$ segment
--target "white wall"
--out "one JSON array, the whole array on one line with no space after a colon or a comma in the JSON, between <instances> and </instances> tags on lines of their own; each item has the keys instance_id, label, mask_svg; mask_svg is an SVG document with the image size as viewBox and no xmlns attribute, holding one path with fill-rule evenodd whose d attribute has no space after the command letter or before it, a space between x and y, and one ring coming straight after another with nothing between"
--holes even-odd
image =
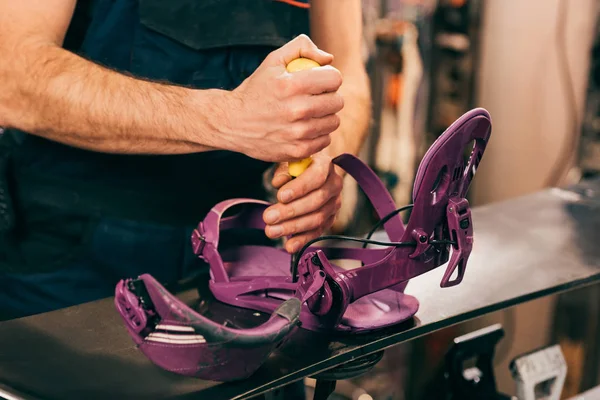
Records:
<instances>
[{"instance_id":1,"label":"white wall","mask_svg":"<svg viewBox=\"0 0 600 400\"><path fill-rule=\"evenodd\" d=\"M472 192L475 203L485 203L504 199L539 190L547 179L550 171L571 128L568 118L567 90L560 78L556 46L556 29L560 0L484 0L483 33L481 42L482 52L478 91L478 104L490 111L493 122L493 135ZM577 99L577 106L581 113L583 108L589 65L589 52L593 41L595 17L598 0L562 0L567 3L566 40L568 59Z\"/></svg>"}]
</instances>

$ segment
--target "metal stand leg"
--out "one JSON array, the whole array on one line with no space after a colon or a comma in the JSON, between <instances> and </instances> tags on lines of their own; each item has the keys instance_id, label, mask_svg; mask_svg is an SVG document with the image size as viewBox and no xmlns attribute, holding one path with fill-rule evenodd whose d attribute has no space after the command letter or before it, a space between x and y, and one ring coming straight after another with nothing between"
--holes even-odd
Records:
<instances>
[{"instance_id":1,"label":"metal stand leg","mask_svg":"<svg viewBox=\"0 0 600 400\"><path fill-rule=\"evenodd\" d=\"M510 397L498 392L493 367L493 360L497 343L504 337L504 331L499 323L489 327L478 330L454 339L453 344L446 356L445 376L450 400L508 400ZM464 363L474 357L476 365L466 368Z\"/></svg>"},{"instance_id":2,"label":"metal stand leg","mask_svg":"<svg viewBox=\"0 0 600 400\"><path fill-rule=\"evenodd\" d=\"M337 380L317 380L314 395L313 400L327 400L331 394L335 391Z\"/></svg>"}]
</instances>

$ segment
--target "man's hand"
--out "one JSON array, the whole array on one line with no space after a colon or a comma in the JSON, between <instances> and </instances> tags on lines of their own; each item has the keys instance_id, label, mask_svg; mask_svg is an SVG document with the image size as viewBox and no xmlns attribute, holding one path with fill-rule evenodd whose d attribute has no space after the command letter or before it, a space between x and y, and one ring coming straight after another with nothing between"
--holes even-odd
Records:
<instances>
[{"instance_id":1,"label":"man's hand","mask_svg":"<svg viewBox=\"0 0 600 400\"><path fill-rule=\"evenodd\" d=\"M287 171L287 163L282 163L275 172L272 182L273 186L278 189L277 197L279 202L266 210L263 217L267 226L265 230L267 236L273 239L294 235L285 244L286 250L291 253L296 252L310 240L319 236L334 223L335 216L341 205L342 178L336 171L330 157L323 152L313 155L313 162L300 176L292 180Z\"/></svg>"},{"instance_id":2,"label":"man's hand","mask_svg":"<svg viewBox=\"0 0 600 400\"><path fill-rule=\"evenodd\" d=\"M229 150L240 152L253 158L271 162L286 162L305 158L320 151L329 145L331 141L330 134L339 127L340 120L337 114L343 107L343 98L336 92L343 82L340 72L329 64L333 61L333 56L320 50L307 36L301 35L270 54L251 76L232 92L227 104L222 107L224 115L224 126L219 127L222 138L229 143L224 146ZM290 73L285 69L288 63L299 57L310 58L323 66L309 70Z\"/></svg>"},{"instance_id":3,"label":"man's hand","mask_svg":"<svg viewBox=\"0 0 600 400\"><path fill-rule=\"evenodd\" d=\"M340 72L332 66L333 56L320 50L305 36L301 36L270 54L257 71L233 92L217 89L196 89L139 79L89 61L62 48L64 38L75 9L77 0L40 0L0 1L0 126L17 129L68 145L106 153L131 154L178 154L220 150L236 151L261 160L281 162L304 158L321 150L331 142L330 134L341 124L336 113L343 108L342 97L336 93L342 82ZM324 67L290 74L286 70L287 63L301 56L313 59Z\"/></svg>"}]
</instances>

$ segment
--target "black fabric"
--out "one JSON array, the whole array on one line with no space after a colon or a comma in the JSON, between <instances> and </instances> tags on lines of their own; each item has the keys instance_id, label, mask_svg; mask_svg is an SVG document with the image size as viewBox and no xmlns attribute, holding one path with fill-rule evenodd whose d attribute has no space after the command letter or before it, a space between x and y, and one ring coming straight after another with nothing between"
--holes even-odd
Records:
<instances>
[{"instance_id":1,"label":"black fabric","mask_svg":"<svg viewBox=\"0 0 600 400\"><path fill-rule=\"evenodd\" d=\"M63 45L64 48L73 52L77 53L81 47L85 38L88 29L91 22L91 5L93 0L88 0L86 1L78 1L75 8L71 23L66 33Z\"/></svg>"},{"instance_id":2,"label":"black fabric","mask_svg":"<svg viewBox=\"0 0 600 400\"><path fill-rule=\"evenodd\" d=\"M163 0L139 0L139 11L141 24L189 47L195 50L229 46L252 45L282 46L288 41L302 33L308 33L307 11L284 3L270 0Z\"/></svg>"},{"instance_id":3,"label":"black fabric","mask_svg":"<svg viewBox=\"0 0 600 400\"><path fill-rule=\"evenodd\" d=\"M16 213L14 206L13 191L14 180L12 178L12 164L13 150L16 144L12 137L9 133L0 133L0 239L11 232L15 225Z\"/></svg>"},{"instance_id":4,"label":"black fabric","mask_svg":"<svg viewBox=\"0 0 600 400\"><path fill-rule=\"evenodd\" d=\"M66 210L75 215L109 216L113 218L128 219L162 224L189 225L204 218L209 209L221 200L222 195L214 192L198 193L193 194L189 193L165 191L152 191L144 192L122 188L95 186L93 182L73 181L65 181L44 175L38 175L30 173L23 173L18 175L15 190L16 197L24 207L44 207L48 213L51 209L60 212ZM258 189L253 193L259 197L263 197L262 191Z\"/></svg>"}]
</instances>

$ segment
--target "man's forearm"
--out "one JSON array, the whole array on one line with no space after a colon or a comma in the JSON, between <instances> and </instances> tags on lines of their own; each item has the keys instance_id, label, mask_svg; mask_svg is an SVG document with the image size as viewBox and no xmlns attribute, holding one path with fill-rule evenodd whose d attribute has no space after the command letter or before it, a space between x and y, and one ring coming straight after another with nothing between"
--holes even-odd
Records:
<instances>
[{"instance_id":1,"label":"man's forearm","mask_svg":"<svg viewBox=\"0 0 600 400\"><path fill-rule=\"evenodd\" d=\"M55 45L23 43L9 52L13 57L4 58L0 66L0 125L19 129L63 143L96 151L116 153L165 154L200 152L220 147L212 117L218 117L220 111L218 105L225 93L218 90L198 90L139 80L102 67L66 51Z\"/></svg>"},{"instance_id":2,"label":"man's forearm","mask_svg":"<svg viewBox=\"0 0 600 400\"><path fill-rule=\"evenodd\" d=\"M332 142L326 152L331 156L336 156L342 153L358 154L366 138L370 122L371 112L370 86L368 77L362 61L362 6L360 0L331 1L327 0L311 0L311 34L318 46L334 55L333 66L339 70L343 77L343 83L339 91L344 99L344 108L340 113L340 126L337 131L332 134ZM343 25L338 21L344 21Z\"/></svg>"},{"instance_id":3,"label":"man's forearm","mask_svg":"<svg viewBox=\"0 0 600 400\"><path fill-rule=\"evenodd\" d=\"M357 156L367 136L371 117L371 99L368 78L366 74L360 71L353 74L344 75L344 82L340 90L344 100L344 107L340 114L340 126L332 135L332 142L327 149L327 153L333 157L343 153L350 153Z\"/></svg>"}]
</instances>

